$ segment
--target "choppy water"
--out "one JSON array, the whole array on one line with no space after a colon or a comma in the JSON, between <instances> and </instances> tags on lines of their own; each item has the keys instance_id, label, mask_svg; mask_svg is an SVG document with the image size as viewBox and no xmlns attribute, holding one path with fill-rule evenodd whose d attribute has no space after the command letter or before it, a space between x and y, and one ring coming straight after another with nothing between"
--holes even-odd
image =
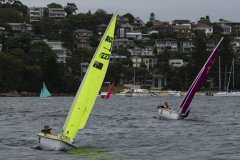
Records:
<instances>
[{"instance_id":1,"label":"choppy water","mask_svg":"<svg viewBox=\"0 0 240 160\"><path fill-rule=\"evenodd\" d=\"M37 144L37 133L41 130L44 125L48 124L58 133L60 132L73 99L73 97L53 97L52 99L42 100L36 97L12 98L0 97L0 159L15 160L100 160L181 160L240 160L240 97L217 97L197 96L192 103L191 108L191 112L188 118L184 120L161 120L157 119L157 111L155 106L161 102L168 101L175 107L180 103L182 97L122 97L112 96L110 100L98 99L85 128L79 132L76 142L79 148L65 152L59 151L48 151L38 150L34 148Z\"/></svg>"}]
</instances>

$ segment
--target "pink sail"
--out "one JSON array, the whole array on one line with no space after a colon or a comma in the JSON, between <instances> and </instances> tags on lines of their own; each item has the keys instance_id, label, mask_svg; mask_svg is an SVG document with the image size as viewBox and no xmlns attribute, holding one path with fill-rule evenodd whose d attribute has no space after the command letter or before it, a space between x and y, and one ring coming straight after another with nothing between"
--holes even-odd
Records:
<instances>
[{"instance_id":1,"label":"pink sail","mask_svg":"<svg viewBox=\"0 0 240 160\"><path fill-rule=\"evenodd\" d=\"M200 71L198 75L195 79L188 91L186 95L180 105L178 111L179 114L186 114L189 108L191 102L195 94L201 86L202 83L205 79L208 73L212 66L214 61L216 58L218 52L219 46L223 39L223 36L209 57L205 64Z\"/></svg>"},{"instance_id":2,"label":"pink sail","mask_svg":"<svg viewBox=\"0 0 240 160\"><path fill-rule=\"evenodd\" d=\"M114 82L113 82L108 91L106 97L105 95L105 99L109 99L112 92L114 86Z\"/></svg>"}]
</instances>

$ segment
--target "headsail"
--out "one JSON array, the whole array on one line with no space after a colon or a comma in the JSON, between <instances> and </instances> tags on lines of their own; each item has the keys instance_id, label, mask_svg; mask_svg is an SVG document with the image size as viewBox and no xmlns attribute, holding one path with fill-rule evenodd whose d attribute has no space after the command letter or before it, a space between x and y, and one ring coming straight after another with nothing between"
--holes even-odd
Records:
<instances>
[{"instance_id":1,"label":"headsail","mask_svg":"<svg viewBox=\"0 0 240 160\"><path fill-rule=\"evenodd\" d=\"M41 90L40 97L41 98L46 98L51 96L51 94L48 90L44 82L43 81L43 86Z\"/></svg>"},{"instance_id":2,"label":"headsail","mask_svg":"<svg viewBox=\"0 0 240 160\"><path fill-rule=\"evenodd\" d=\"M99 91L103 82L108 66L110 58L115 29L116 21L117 17L117 13L115 13L112 18L105 32L97 49L89 66L81 84L79 88L76 96L73 102L67 118L64 125L63 130L63 139L67 140L75 138L77 134L78 130L84 128L85 125L91 112Z\"/></svg>"},{"instance_id":3,"label":"headsail","mask_svg":"<svg viewBox=\"0 0 240 160\"><path fill-rule=\"evenodd\" d=\"M216 57L218 52L219 46L223 39L223 36L213 51L208 59L205 64L200 71L198 75L192 84L183 100L180 105L178 110L179 114L186 114L190 105L191 102L196 92L200 87L202 83L206 77L208 73L211 68Z\"/></svg>"},{"instance_id":4,"label":"headsail","mask_svg":"<svg viewBox=\"0 0 240 160\"><path fill-rule=\"evenodd\" d=\"M112 92L114 86L114 82L113 82L108 91L106 97L105 95L105 99L109 99Z\"/></svg>"}]
</instances>

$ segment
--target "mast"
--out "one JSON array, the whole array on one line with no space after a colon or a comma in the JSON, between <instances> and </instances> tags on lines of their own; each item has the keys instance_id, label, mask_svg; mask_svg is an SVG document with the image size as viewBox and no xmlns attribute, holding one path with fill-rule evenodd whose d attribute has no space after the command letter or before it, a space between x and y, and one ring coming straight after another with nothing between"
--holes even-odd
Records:
<instances>
[{"instance_id":1,"label":"mast","mask_svg":"<svg viewBox=\"0 0 240 160\"><path fill-rule=\"evenodd\" d=\"M221 60L219 55L219 93L221 90L221 61L220 63Z\"/></svg>"},{"instance_id":2,"label":"mast","mask_svg":"<svg viewBox=\"0 0 240 160\"><path fill-rule=\"evenodd\" d=\"M228 85L227 85L227 92L229 90L230 80L231 80L231 73L233 72L232 70L233 70L233 66L234 64L233 63L234 61L232 61L231 69L230 69L230 75L229 74ZM235 77L233 76L233 77ZM233 79L234 79L234 78Z\"/></svg>"},{"instance_id":3,"label":"mast","mask_svg":"<svg viewBox=\"0 0 240 160\"><path fill-rule=\"evenodd\" d=\"M192 84L183 100L180 105L178 111L179 114L186 114L190 105L191 102L196 92L201 86L202 83L205 79L208 73L212 66L214 61L216 58L218 52L219 46L223 39L223 37L222 37L217 45L213 51L204 65L197 76Z\"/></svg>"},{"instance_id":4,"label":"mast","mask_svg":"<svg viewBox=\"0 0 240 160\"><path fill-rule=\"evenodd\" d=\"M235 80L235 78L234 73L235 75L234 71L235 67L234 69L235 65L234 62L234 57L232 62L233 70L233 80L232 78L233 82L232 80L233 86L233 91L235 89L235 85L234 87L235 84L234 85Z\"/></svg>"},{"instance_id":5,"label":"mast","mask_svg":"<svg viewBox=\"0 0 240 160\"><path fill-rule=\"evenodd\" d=\"M224 79L224 90L227 90L227 81L226 83L227 79L227 65L225 65Z\"/></svg>"}]
</instances>

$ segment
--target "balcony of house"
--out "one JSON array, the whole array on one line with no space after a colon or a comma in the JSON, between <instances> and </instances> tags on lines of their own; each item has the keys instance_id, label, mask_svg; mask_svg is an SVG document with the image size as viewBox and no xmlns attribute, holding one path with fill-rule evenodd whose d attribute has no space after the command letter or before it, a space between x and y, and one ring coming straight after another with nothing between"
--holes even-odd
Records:
<instances>
[{"instance_id":1,"label":"balcony of house","mask_svg":"<svg viewBox=\"0 0 240 160\"><path fill-rule=\"evenodd\" d=\"M118 49L122 48L126 48L130 46L133 46L133 40L123 39L114 39L113 44L113 48Z\"/></svg>"},{"instance_id":2,"label":"balcony of house","mask_svg":"<svg viewBox=\"0 0 240 160\"><path fill-rule=\"evenodd\" d=\"M63 44L63 42L57 41L49 41L45 39L44 41L48 46L49 44L49 46L52 50L57 56L57 62L62 63L66 63L67 51L67 49L62 46Z\"/></svg>"},{"instance_id":3,"label":"balcony of house","mask_svg":"<svg viewBox=\"0 0 240 160\"><path fill-rule=\"evenodd\" d=\"M31 24L23 23L8 23L14 32L28 32L32 31L32 25Z\"/></svg>"},{"instance_id":4,"label":"balcony of house","mask_svg":"<svg viewBox=\"0 0 240 160\"><path fill-rule=\"evenodd\" d=\"M183 59L170 59L169 61L169 65L175 67L183 67L184 65Z\"/></svg>"},{"instance_id":5,"label":"balcony of house","mask_svg":"<svg viewBox=\"0 0 240 160\"><path fill-rule=\"evenodd\" d=\"M49 13L49 17L52 18L64 18L66 14L64 10L64 8L48 8Z\"/></svg>"},{"instance_id":6,"label":"balcony of house","mask_svg":"<svg viewBox=\"0 0 240 160\"><path fill-rule=\"evenodd\" d=\"M127 57L123 55L115 54L117 53L112 53L110 59L110 63L118 63L125 59L127 59Z\"/></svg>"},{"instance_id":7,"label":"balcony of house","mask_svg":"<svg viewBox=\"0 0 240 160\"><path fill-rule=\"evenodd\" d=\"M182 41L180 42L179 43L179 51L181 51L183 53L189 53L194 52L195 48L195 46L194 46L192 41Z\"/></svg>"},{"instance_id":8,"label":"balcony of house","mask_svg":"<svg viewBox=\"0 0 240 160\"><path fill-rule=\"evenodd\" d=\"M178 50L178 45L177 40L173 39L164 39L162 40L157 40L155 44L156 49L157 47L157 52L158 54L162 53L166 51L167 52L177 52Z\"/></svg>"}]
</instances>

